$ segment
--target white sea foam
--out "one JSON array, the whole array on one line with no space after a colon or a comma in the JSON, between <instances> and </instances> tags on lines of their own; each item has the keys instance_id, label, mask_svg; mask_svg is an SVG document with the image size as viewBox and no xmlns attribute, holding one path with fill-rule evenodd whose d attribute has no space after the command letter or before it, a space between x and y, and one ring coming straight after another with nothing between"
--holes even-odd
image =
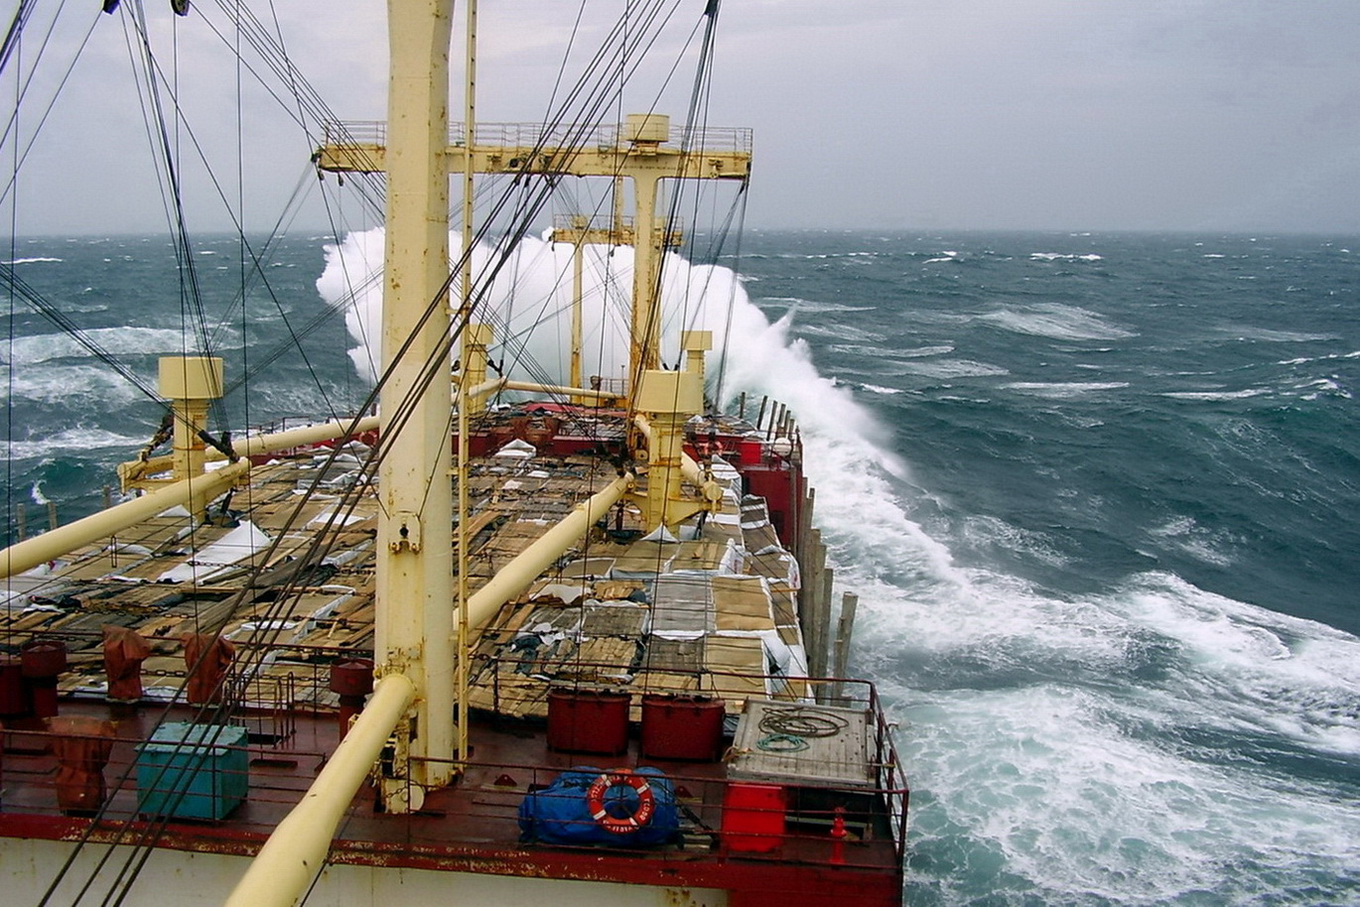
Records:
<instances>
[{"instance_id":1,"label":"white sea foam","mask_svg":"<svg viewBox=\"0 0 1360 907\"><path fill-rule=\"evenodd\" d=\"M1333 334L1311 333L1275 330L1253 326L1230 326L1222 330L1239 340L1287 343L1297 343L1341 340L1340 336Z\"/></svg>"},{"instance_id":2,"label":"white sea foam","mask_svg":"<svg viewBox=\"0 0 1360 907\"><path fill-rule=\"evenodd\" d=\"M64 430L44 438L10 441L3 444L7 459L16 461L41 459L59 454L68 454L72 451L100 449L135 448L146 443L146 437L121 435L98 429L76 428Z\"/></svg>"},{"instance_id":3,"label":"white sea foam","mask_svg":"<svg viewBox=\"0 0 1360 907\"><path fill-rule=\"evenodd\" d=\"M758 305L764 307L775 304L789 306L799 311L807 311L823 313L849 313L874 310L874 306L853 306L840 303L811 300L798 297L759 297L756 301ZM750 279L743 274L740 278L743 283Z\"/></svg>"},{"instance_id":4,"label":"white sea foam","mask_svg":"<svg viewBox=\"0 0 1360 907\"><path fill-rule=\"evenodd\" d=\"M1100 261L1103 257L1095 253L1077 254L1046 252L1034 252L1029 255L1032 260L1050 261L1063 260Z\"/></svg>"},{"instance_id":5,"label":"white sea foam","mask_svg":"<svg viewBox=\"0 0 1360 907\"><path fill-rule=\"evenodd\" d=\"M79 411L92 406L104 408L121 407L145 399L140 390L119 375L104 367L89 365L38 365L14 370L6 382L0 382L0 399L25 399L64 406ZM153 381L155 376L146 376L148 381Z\"/></svg>"},{"instance_id":6,"label":"white sea foam","mask_svg":"<svg viewBox=\"0 0 1360 907\"><path fill-rule=\"evenodd\" d=\"M832 422L821 420L812 435L808 458L818 490L818 513L832 552L838 584L861 595L855 670L877 677L890 709L906 725L905 754L916 791L912 851L927 856L912 872L912 890L939 892L944 903L967 899L982 873L1016 879L1016 889L1042 901L1156 904L1218 890L1228 903L1261 893L1239 889L1225 866L1258 864L1264 869L1243 871L1244 885L1256 885L1270 866L1297 867L1287 884L1304 885L1311 870L1341 878L1352 872L1360 815L1323 783L1280 774L1235 749L1278 739L1320 759L1360 756L1360 640L1343 632L1206 593L1173 575L1150 572L1084 599L1060 598L993 567L959 567L946 544L906 517L901 483L886 478ZM1060 567L1065 563L1043 536L1020 533L992 517L976 515L960 523L973 551L991 544ZM1188 518L1166 523L1165 536L1210 560L1230 558L1229 540L1207 534Z\"/></svg>"},{"instance_id":7,"label":"white sea foam","mask_svg":"<svg viewBox=\"0 0 1360 907\"><path fill-rule=\"evenodd\" d=\"M1111 340L1132 337L1132 333L1109 323L1100 315L1077 307L1054 303L1037 305L1029 308L1003 310L978 316L980 320L1017 333L1048 337L1061 340Z\"/></svg>"},{"instance_id":8,"label":"white sea foam","mask_svg":"<svg viewBox=\"0 0 1360 907\"><path fill-rule=\"evenodd\" d=\"M180 330L143 327L111 327L86 330L85 334L103 349L116 356L137 355L150 355L180 352L184 347L184 336ZM52 333L17 338L0 349L0 362L21 366L68 358L89 358L93 355L72 336L64 333Z\"/></svg>"},{"instance_id":9,"label":"white sea foam","mask_svg":"<svg viewBox=\"0 0 1360 907\"><path fill-rule=\"evenodd\" d=\"M1206 401L1225 401L1250 398L1265 395L1271 393L1270 389L1260 388L1248 388L1234 391L1197 391L1163 392L1160 396L1178 399Z\"/></svg>"},{"instance_id":10,"label":"white sea foam","mask_svg":"<svg viewBox=\"0 0 1360 907\"><path fill-rule=\"evenodd\" d=\"M40 263L62 263L63 259L52 257L31 257L29 258L19 258L6 262L8 265L14 265Z\"/></svg>"},{"instance_id":11,"label":"white sea foam","mask_svg":"<svg viewBox=\"0 0 1360 907\"><path fill-rule=\"evenodd\" d=\"M1002 387L1022 393L1049 398L1066 399L1088 395L1095 392L1125 388L1129 386L1127 382L1014 382L1001 385Z\"/></svg>"},{"instance_id":12,"label":"white sea foam","mask_svg":"<svg viewBox=\"0 0 1360 907\"><path fill-rule=\"evenodd\" d=\"M1199 526L1192 517L1181 516L1151 530L1152 534L1197 559L1217 567L1228 567L1234 562L1234 556L1231 550L1233 540Z\"/></svg>"},{"instance_id":13,"label":"white sea foam","mask_svg":"<svg viewBox=\"0 0 1360 907\"><path fill-rule=\"evenodd\" d=\"M943 355L953 352L955 348L952 344L937 345L895 350L880 350L875 352L876 358L899 359L909 359Z\"/></svg>"},{"instance_id":14,"label":"white sea foam","mask_svg":"<svg viewBox=\"0 0 1360 907\"><path fill-rule=\"evenodd\" d=\"M981 377L1005 375L1009 372L1004 367L965 359L945 359L933 360L919 359L900 362L888 369L879 368L880 373L910 374L941 379L951 379L969 377Z\"/></svg>"}]
</instances>

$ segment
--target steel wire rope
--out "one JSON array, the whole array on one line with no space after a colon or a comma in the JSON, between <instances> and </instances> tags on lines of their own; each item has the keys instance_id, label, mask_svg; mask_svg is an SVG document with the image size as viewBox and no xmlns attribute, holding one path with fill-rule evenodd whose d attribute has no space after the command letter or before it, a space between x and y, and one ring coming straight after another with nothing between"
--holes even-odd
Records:
<instances>
[{"instance_id":1,"label":"steel wire rope","mask_svg":"<svg viewBox=\"0 0 1360 907\"><path fill-rule=\"evenodd\" d=\"M451 347L455 337L449 337L447 342L439 344L445 351L440 355L436 355L432 357L433 362L427 361L426 368L423 370L424 382L428 387L428 383L444 370L438 366L442 363L447 361L448 351ZM452 273L449 279L444 286L431 302L430 306L426 310L426 315L419 321L422 325L432 312L434 306L441 304L444 297L447 292L448 286L452 279ZM129 879L128 884L129 887L125 887L123 893L120 895L115 903L120 903L126 896L132 882L135 878L135 869L133 879ZM526 218L517 232L521 238L528 225L528 219ZM403 356L409 348L412 338L408 338L407 343L403 345L401 353ZM138 869L142 866L149 855L149 851L141 859L138 864ZM114 882L115 885L120 884L124 873L120 873L119 877ZM284 534L282 533L275 538L275 546ZM379 381L379 387L386 378L386 375L390 373L390 368L382 380ZM464 250L464 255L471 254L471 247L467 250ZM244 595L245 591L251 587L244 587L241 594ZM504 258L501 263L497 268L503 266ZM299 509L300 511L302 502L299 502ZM294 519L296 518L297 510L294 514ZM376 387L373 394L378 392ZM269 559L264 557L263 562ZM431 367L432 363L435 367ZM82 898L84 892L82 890Z\"/></svg>"},{"instance_id":2,"label":"steel wire rope","mask_svg":"<svg viewBox=\"0 0 1360 907\"><path fill-rule=\"evenodd\" d=\"M327 396L324 388L316 377L314 369L305 351L297 341L299 339L292 327L266 276L260 266L260 257L252 252L250 257L255 266L255 270L262 282L266 287L290 333L291 344L284 344L273 354L267 357L260 366L270 364L290 348L298 350L313 378L314 384L325 400ZM224 202L224 209L232 219L239 238L248 245L242 221L233 210L211 164L207 154L191 126L181 118L177 123L183 128L203 165L204 169L219 197ZM205 349L211 349L217 342L214 338L218 337L236 309L233 303L205 344ZM247 368L242 377L228 386L228 392L238 389L245 383L247 375L251 374ZM275 69L295 77L297 72L292 66ZM233 58L240 60L239 47L234 47ZM214 28L214 32L227 43L221 32ZM327 402L328 409L334 414L336 409ZM175 105L176 112L181 109L176 98ZM278 95L272 92L271 94L276 100L280 100ZM242 185L242 180L238 178L238 190ZM238 146L238 162L242 156ZM296 198L299 189L295 188L294 197ZM240 22L239 14L233 21ZM244 305L244 292L241 298L242 305ZM238 104L238 111L242 105ZM285 106L280 102L280 106Z\"/></svg>"},{"instance_id":3,"label":"steel wire rope","mask_svg":"<svg viewBox=\"0 0 1360 907\"><path fill-rule=\"evenodd\" d=\"M146 857L144 856L141 860L137 862L137 866L131 870L132 874L132 877L128 879L127 885L124 888L122 894L119 895L114 903L120 903L126 895L137 873L140 869L141 865L143 865ZM115 879L110 890L110 894L106 896L105 903L108 903L108 897L112 896L113 892L119 885L123 883L124 876L128 873L129 869L133 864L130 862L125 863L123 868ZM90 879L77 895L77 900L82 899L92 883L94 878L93 874ZM57 884L64 875L67 867L63 867L63 871L59 872L58 879L54 881L53 886ZM47 895L44 896L44 904L54 889L50 887ZM96 872L103 866L105 861L101 861L100 866L96 868ZM278 538L282 538L281 534ZM74 857L74 853L73 851L72 857ZM149 850L147 854L149 856ZM67 865L69 866L69 860ZM278 539L275 540L277 543Z\"/></svg>"},{"instance_id":4,"label":"steel wire rope","mask_svg":"<svg viewBox=\"0 0 1360 907\"><path fill-rule=\"evenodd\" d=\"M640 65L640 59L656 40L659 35L659 30L649 38L645 28L639 31L635 30L633 34L638 35L637 41L641 42L643 53L638 56L638 62L634 63L633 70L626 70L629 46L626 37L628 30L628 10L601 44L601 51L597 52L587 70L587 74L598 68L605 59L604 51L615 34L622 36L619 57L625 68L621 74L623 79ZM593 102L587 101L586 109L593 114L583 122L592 122L594 115L601 111L604 102L611 99L621 100L621 96L617 91L608 95L601 95L599 100ZM657 3L652 7L652 11L645 21L648 26L654 25L659 17L663 27L678 6L672 5L670 14L660 18L660 14L664 7L664 3ZM540 146L553 131L562 124L565 114L549 120L542 131ZM568 101L574 101L584 89L586 78L584 74L568 97ZM584 138L589 126L577 126ZM520 230L515 238L516 243L522 239L525 230ZM581 146L577 145L574 150L579 153Z\"/></svg>"},{"instance_id":5,"label":"steel wire rope","mask_svg":"<svg viewBox=\"0 0 1360 907\"><path fill-rule=\"evenodd\" d=\"M704 36L692 86L682 142L682 153L692 152L698 136L702 136L707 124L708 107L714 51L714 39L719 4L717 0L710 0L702 17L704 21ZM656 292L658 297L656 305L651 308L648 330L650 336L651 329L650 318L664 318L663 303L665 291L665 267L669 253L665 252L664 237L673 230L680 217L681 202L686 190L686 181L678 179L679 184L671 194L662 243L663 253L657 266ZM686 312L691 304L693 260L685 273L686 279L678 315L682 324L687 323ZM702 191L697 187L693 190L695 222L697 222L698 204ZM701 295L705 296L713 274L710 268ZM643 663L650 669L652 653L649 647ZM659 572L662 561L659 548L657 563ZM675 367L679 370L681 366L678 361ZM683 350L677 355L684 356Z\"/></svg>"},{"instance_id":6,"label":"steel wire rope","mask_svg":"<svg viewBox=\"0 0 1360 907\"><path fill-rule=\"evenodd\" d=\"M14 478L15 466L13 457L14 401L14 348L16 325L16 303L12 264L17 258L17 246L18 198L10 205L9 268L5 284L8 301L8 316L6 330L6 398L5 417L6 477L5 491L6 505L5 548L9 547L11 538L18 533L17 517L14 505ZM31 5L25 1L17 11L5 40L0 72L21 46L22 25L31 10ZM14 598L10 571L7 570L4 587L6 623L5 639L7 647L12 647L15 631L13 617ZM23 91L20 78L15 78L15 108L12 121L17 125ZM12 162L12 179L17 178L20 162L16 142ZM11 530L10 520L13 516L16 524Z\"/></svg>"},{"instance_id":7,"label":"steel wire rope","mask_svg":"<svg viewBox=\"0 0 1360 907\"><path fill-rule=\"evenodd\" d=\"M159 817L157 821L148 826L138 837L118 874L115 878L102 904L107 906L111 903L116 907L124 900L131 889L137 874L150 856L151 846L169 822L173 808L173 802L166 814ZM325 473L325 469L318 471L307 494L302 496L284 525L272 540L269 547L260 559L260 565L252 572L257 576L271 560L273 554L287 534L289 527L295 524L300 514ZM422 371L421 386L403 401L411 405L398 407L392 430L394 434L400 432L414 405L414 400L441 371L438 367L439 358L437 354L429 359ZM279 594L270 608L266 610L266 625L274 626L272 642L277 642L277 636L282 629L275 615L281 613L289 594ZM214 706L205 704L199 711L198 722L212 713L215 726L219 726L234 713L228 704ZM76 853L88 840L94 825L92 824L80 841L52 884L40 905L45 905L52 892L74 860ZM232 606L225 609L224 623L212 629L213 636L219 633L232 613L240 606L245 595L254 589L254 579L242 586ZM110 848L92 871L88 880L77 896L76 901L72 903L72 907L83 898L99 872L107 862L112 850L112 844ZM392 364L370 396L375 399L398 361L409 349L415 333L404 345ZM330 533L316 533L309 548L309 557L302 562L309 563L322 541ZM173 698L167 705L153 727L159 727L168 716L174 701ZM426 318L443 299L443 292L439 292L426 310ZM380 445L370 459L380 463L381 456L385 456L386 448ZM334 458L339 455L339 445L327 457L327 465L334 462ZM241 674L250 675L252 666L248 660L242 666ZM129 767L120 780L119 785L125 784L133 768ZM119 885L123 885L122 891L112 902L108 901ZM446 359L453 338L442 344ZM339 513L338 507L328 523L328 528L333 528L335 519ZM215 745L217 737L222 732L219 728L211 742L204 741L209 746ZM172 791L172 797L183 797L186 791ZM118 831L116 844L121 841L126 829ZM256 647L256 651L264 652L270 647L266 644ZM111 797L100 810L101 816L111 803ZM353 436L353 428L357 423L357 416L347 434ZM184 684L188 683L188 675L193 673L197 666L188 670ZM130 870L131 876L124 885L123 880ZM296 575L301 575L303 571L299 569ZM175 748L180 749L181 744L177 744ZM351 513L354 504L349 507ZM206 651L202 657L208 657Z\"/></svg>"},{"instance_id":8,"label":"steel wire rope","mask_svg":"<svg viewBox=\"0 0 1360 907\"><path fill-rule=\"evenodd\" d=\"M57 100L67 84L97 25L100 14L96 13L90 26L53 92L22 154L18 156L18 165L12 172L9 180L0 192L0 200L6 199L17 184L18 172L32 151L37 139L54 108ZM17 79L16 86L21 83L25 86L17 92L15 107L0 137L0 146L8 142L12 134L18 144L17 121L18 112L37 72L37 68L55 31L60 10L52 19L39 51L38 56L29 67L27 79Z\"/></svg>"},{"instance_id":9,"label":"steel wire rope","mask_svg":"<svg viewBox=\"0 0 1360 907\"><path fill-rule=\"evenodd\" d=\"M123 902L135 882L136 876L149 857L154 843L169 822L174 806L174 799L167 812L148 825L137 837L131 848L101 904L107 907L111 904L115 907ZM254 589L254 580L264 569L298 517L325 474L325 470L320 470L314 479L308 494L301 496L283 529L277 533L252 573L252 579L243 585L232 606L226 609L222 624L212 629L213 636L219 634L232 613L242 604L245 596ZM99 817L105 813L112 803L112 798L108 798L101 808L95 822L91 824L59 871L39 905L44 907L71 866L80 850L89 840ZM112 855L114 845L121 843L128 829L124 827L118 831L113 842L90 872L85 884L71 903L73 907L82 900ZM221 732L222 723L234 713L228 706L206 704L200 708L195 724L211 714L218 729L215 733L212 741L200 741L209 746L213 746ZM281 630L274 615L280 613L288 597L280 594L266 611L266 621L268 625L275 626L273 642L277 642L277 635ZM399 407L394 432L399 433L402 425L410 413L411 407ZM160 727L169 714L177 696L167 703L160 716L153 724L153 730ZM309 550L314 553L326 533L316 533ZM390 368L370 396L375 399L391 372ZM435 371L427 367L423 372L424 387L434 377ZM115 789L119 789L130 777L133 767L129 766ZM439 292L427 310L427 315L434 310L434 306L442 301L443 294ZM408 338L398 355L397 360L409 350L413 338ZM180 688L182 694L190 675L196 670L196 666L186 671L186 677ZM340 452L338 444L327 459L328 466ZM240 673L248 675L252 666L247 660ZM175 798L182 797L187 791L172 791L171 796ZM347 435L353 436L353 429L358 420L357 415ZM113 901L109 901L121 884L122 890ZM380 450L385 454L385 448L375 448L375 458ZM268 646L261 646L256 651L264 651ZM177 750L186 744L176 743ZM163 766L161 770L162 775L168 766ZM328 528L334 526L333 517ZM200 658L208 657L206 651ZM124 878L131 873L125 884Z\"/></svg>"},{"instance_id":10,"label":"steel wire rope","mask_svg":"<svg viewBox=\"0 0 1360 907\"><path fill-rule=\"evenodd\" d=\"M690 151L692 122L696 99L692 93L681 153L676 162L676 172L672 178L680 184L671 191L668 203L668 210L656 248L648 251L660 253L649 267L654 270L655 280L649 275L651 298L646 300L647 314L644 324L644 345L656 333L659 338L661 324L664 320L663 306L666 274L665 264L669 255L667 238L672 232L678 217L678 201L684 189L684 182L681 178L684 166L684 154ZM658 91L648 111L649 115L653 113L661 95L679 68L680 58L677 57ZM642 355L634 365L635 369L630 375L631 387L639 388L647 362L647 355ZM666 560L663 547L658 545L654 562L656 575L660 578ZM665 513L656 532L660 540L666 541L671 535L665 524ZM670 481L667 475L653 476L650 461L647 469L649 494L653 480ZM705 586L706 596L705 615L713 610L711 586ZM677 410L681 385L676 382L672 398L672 412ZM630 396L628 419L630 425L636 413L634 396ZM697 21L685 42L686 50L700 27ZM648 652L643 664L650 670L652 653ZM636 286L638 260L635 252L634 261L634 277ZM706 11L701 20L708 18L710 25L707 31L711 34L712 18ZM660 584L659 580L654 590L654 598L659 598ZM662 471L678 468L678 465L667 464ZM660 362L661 352L659 347L654 353ZM660 180L655 185L655 191L660 191ZM710 44L706 42L703 49L706 54ZM649 441L648 460L652 457ZM639 303L635 298L634 307Z\"/></svg>"},{"instance_id":11,"label":"steel wire rope","mask_svg":"<svg viewBox=\"0 0 1360 907\"><path fill-rule=\"evenodd\" d=\"M424 372L428 376L426 381L433 379L437 373L437 371L428 367ZM441 360L447 360L447 352L442 357L438 356L434 357L436 364ZM471 254L471 247L463 253L466 254ZM443 296L442 292L437 296L437 300ZM452 338L448 344L451 348L452 342Z\"/></svg>"},{"instance_id":12,"label":"steel wire rope","mask_svg":"<svg viewBox=\"0 0 1360 907\"><path fill-rule=\"evenodd\" d=\"M198 349L204 355L212 355L212 348L207 337L207 318L183 205L179 142L182 122L177 98L173 106L175 131L173 143L167 120L161 86L164 79L157 77L161 72L153 47L141 0L135 0L120 9L131 10L124 19L131 21L143 63L150 113L147 124L164 170L163 195L166 199L169 224L180 271L181 317L197 335ZM178 24L172 41L174 66L169 90L173 99L178 95Z\"/></svg>"},{"instance_id":13,"label":"steel wire rope","mask_svg":"<svg viewBox=\"0 0 1360 907\"><path fill-rule=\"evenodd\" d=\"M19 46L23 31L35 5L35 0L20 0L5 35L3 43L0 47L0 75L6 69L12 56Z\"/></svg>"},{"instance_id":14,"label":"steel wire rope","mask_svg":"<svg viewBox=\"0 0 1360 907\"><path fill-rule=\"evenodd\" d=\"M741 252L744 229L739 228L736 233L737 239L733 263L733 280L731 284L731 293L728 302L718 365L716 371L714 397L716 404L723 405L727 372L730 360L729 353L732 336L732 325L736 307L737 294L740 288L737 277L741 263ZM740 208L737 218L739 225L744 225L746 207L749 194L744 183L738 194Z\"/></svg>"}]
</instances>

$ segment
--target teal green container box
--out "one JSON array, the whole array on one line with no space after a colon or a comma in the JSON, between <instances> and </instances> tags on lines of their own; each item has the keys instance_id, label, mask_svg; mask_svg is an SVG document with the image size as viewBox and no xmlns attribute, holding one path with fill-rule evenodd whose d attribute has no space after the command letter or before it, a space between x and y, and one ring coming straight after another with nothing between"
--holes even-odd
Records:
<instances>
[{"instance_id":1,"label":"teal green container box","mask_svg":"<svg viewBox=\"0 0 1360 907\"><path fill-rule=\"evenodd\" d=\"M214 820L223 819L246 798L248 787L247 731L245 727L180 723L166 723L156 730L149 741L139 746L137 758L138 811L148 815Z\"/></svg>"}]
</instances>

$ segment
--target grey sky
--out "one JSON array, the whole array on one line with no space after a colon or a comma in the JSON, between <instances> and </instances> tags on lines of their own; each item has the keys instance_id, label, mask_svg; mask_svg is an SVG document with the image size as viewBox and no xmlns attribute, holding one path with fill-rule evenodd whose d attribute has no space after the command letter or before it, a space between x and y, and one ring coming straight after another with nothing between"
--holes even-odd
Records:
<instances>
[{"instance_id":1,"label":"grey sky","mask_svg":"<svg viewBox=\"0 0 1360 907\"><path fill-rule=\"evenodd\" d=\"M1263 230L1360 233L1360 3L1229 0L727 0L723 5L710 122L754 127L757 153L748 224L764 227ZM146 146L135 94L114 84L129 69L121 26L111 19L102 22L26 168L42 188L21 196L21 221L41 230L157 229L165 222L146 169L134 161ZM352 119L382 116L386 46L382 33L385 4L376 0L323 4L291 0L276 5L294 57L338 114ZM577 5L564 0L482 3L481 119L515 121L541 118ZM234 133L235 71L211 52L221 42L192 18L177 22L184 101L214 111L190 124L211 145ZM303 175L307 148L290 143L262 100L251 100L244 130L261 150L248 152L242 168L273 192L286 194ZM613 22L622 0L590 0L586 19ZM163 3L147 5L163 31L172 27ZM252 190L246 197L247 214L268 204ZM664 105L678 115L684 108L678 87Z\"/></svg>"}]
</instances>

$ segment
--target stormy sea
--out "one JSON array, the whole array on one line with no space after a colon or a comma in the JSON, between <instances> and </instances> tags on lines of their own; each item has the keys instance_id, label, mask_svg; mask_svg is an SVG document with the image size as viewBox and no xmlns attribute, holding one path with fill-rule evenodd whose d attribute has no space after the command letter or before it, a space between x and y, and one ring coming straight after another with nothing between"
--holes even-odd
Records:
<instances>
[{"instance_id":1,"label":"stormy sea","mask_svg":"<svg viewBox=\"0 0 1360 907\"><path fill-rule=\"evenodd\" d=\"M705 274L705 294L736 306L713 390L727 400L773 395L795 411L840 591L857 592L860 604L852 672L875 680L899 729L899 747L913 786L906 899L910 905L1360 904L1360 417L1360 238L1253 235L957 234L756 231ZM158 237L36 239L11 245L4 361L7 533L34 532L101 507L114 465L145 445L160 418L154 405L104 358L154 388L156 356L185 350L186 298L172 246ZM222 419L236 427L350 412L369 389L353 352L365 319L336 313L324 275L343 265L333 238L297 235L251 263L233 240L201 240L184 256L211 317L207 340L225 357L233 391ZM89 341L79 343L27 305L30 294L65 312ZM298 336L306 355L272 355L288 336Z\"/></svg>"}]
</instances>

